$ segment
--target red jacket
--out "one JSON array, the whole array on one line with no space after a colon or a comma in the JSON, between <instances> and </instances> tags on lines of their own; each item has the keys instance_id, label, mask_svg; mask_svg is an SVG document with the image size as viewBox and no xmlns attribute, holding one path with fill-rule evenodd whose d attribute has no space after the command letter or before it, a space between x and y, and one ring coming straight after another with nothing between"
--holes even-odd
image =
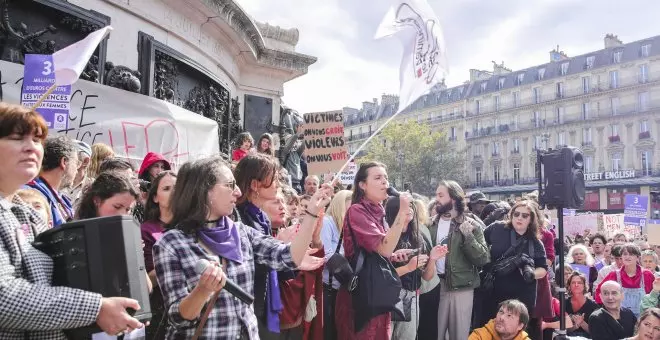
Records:
<instances>
[{"instance_id":1,"label":"red jacket","mask_svg":"<svg viewBox=\"0 0 660 340\"><path fill-rule=\"evenodd\" d=\"M248 151L245 151L239 148L239 149L234 150L232 154L232 161L238 162L239 161L243 158L248 155Z\"/></svg>"},{"instance_id":2,"label":"red jacket","mask_svg":"<svg viewBox=\"0 0 660 340\"><path fill-rule=\"evenodd\" d=\"M143 178L144 173L147 172L150 167L157 162L162 161L165 163L165 167L167 170L171 170L171 166L169 162L160 154L152 152L150 152L146 154L139 170L138 175L141 178Z\"/></svg>"},{"instance_id":3,"label":"red jacket","mask_svg":"<svg viewBox=\"0 0 660 340\"><path fill-rule=\"evenodd\" d=\"M644 287L647 295L651 292L653 287L653 282L655 279L654 275L651 271L642 268L638 264L636 274L632 277L628 276L623 268L621 268L621 284L623 288L641 288L641 279L643 275L644 281ZM596 303L603 304L600 296L600 290L603 283L607 281L617 281L616 270L609 273L599 285L596 289L594 295Z\"/></svg>"},{"instance_id":4,"label":"red jacket","mask_svg":"<svg viewBox=\"0 0 660 340\"><path fill-rule=\"evenodd\" d=\"M314 340L323 338L323 284L322 279L323 265L314 271L299 271L296 277L280 284L280 289L282 302L284 307L280 315L280 322L283 329L296 327L302 323L304 331L303 340ZM312 295L316 302L316 315L311 322L306 322L304 319L307 306ZM325 254L323 247L311 256L323 258Z\"/></svg>"}]
</instances>

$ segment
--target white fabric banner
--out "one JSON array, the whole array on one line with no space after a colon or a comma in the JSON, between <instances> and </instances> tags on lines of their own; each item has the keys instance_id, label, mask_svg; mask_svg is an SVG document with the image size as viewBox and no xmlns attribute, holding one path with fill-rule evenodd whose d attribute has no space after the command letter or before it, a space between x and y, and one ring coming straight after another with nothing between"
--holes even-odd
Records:
<instances>
[{"instance_id":1,"label":"white fabric banner","mask_svg":"<svg viewBox=\"0 0 660 340\"><path fill-rule=\"evenodd\" d=\"M72 138L83 141L91 145L100 142L112 146L117 157L125 158L139 166L147 152L158 152L175 165L179 165L187 161L219 154L218 127L214 121L170 103L150 97L86 81L80 80L73 85L70 105L69 126L68 130L49 130L49 135L64 134ZM0 101L20 104L23 71L22 65L0 60Z\"/></svg>"},{"instance_id":2,"label":"white fabric banner","mask_svg":"<svg viewBox=\"0 0 660 340\"><path fill-rule=\"evenodd\" d=\"M381 38L394 35L399 38L404 48L400 71L400 97L398 113L405 109L421 96L427 94L433 86L439 83L445 78L448 71L448 65L443 34L440 24L433 10L426 0L397 0L394 5L385 16L378 29L375 38Z\"/></svg>"}]
</instances>

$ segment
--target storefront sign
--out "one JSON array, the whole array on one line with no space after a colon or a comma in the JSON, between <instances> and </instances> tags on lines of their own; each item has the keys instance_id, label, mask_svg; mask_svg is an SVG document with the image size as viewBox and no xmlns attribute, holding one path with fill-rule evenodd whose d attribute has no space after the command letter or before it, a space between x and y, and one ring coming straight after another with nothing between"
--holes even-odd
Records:
<instances>
[{"instance_id":1,"label":"storefront sign","mask_svg":"<svg viewBox=\"0 0 660 340\"><path fill-rule=\"evenodd\" d=\"M588 173L584 174L585 181L613 180L625 179L636 178L635 170L623 170L619 171L610 171L595 173Z\"/></svg>"}]
</instances>

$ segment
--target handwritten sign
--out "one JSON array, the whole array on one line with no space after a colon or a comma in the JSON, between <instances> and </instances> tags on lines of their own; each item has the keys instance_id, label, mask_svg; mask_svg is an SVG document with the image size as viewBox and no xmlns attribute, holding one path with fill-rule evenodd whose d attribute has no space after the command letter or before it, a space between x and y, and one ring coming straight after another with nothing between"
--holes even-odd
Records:
<instances>
[{"instance_id":1,"label":"handwritten sign","mask_svg":"<svg viewBox=\"0 0 660 340\"><path fill-rule=\"evenodd\" d=\"M174 165L207 156L215 155L219 152L218 131L216 122L177 106L155 98L81 80L73 84L69 102L70 112L68 118L68 126L60 129L51 127L49 135L60 134L92 144L100 142L110 145L118 157L126 158L138 166L147 152L159 152ZM0 101L20 104L23 76L23 66L5 61L0 61Z\"/></svg>"},{"instance_id":2,"label":"handwritten sign","mask_svg":"<svg viewBox=\"0 0 660 340\"><path fill-rule=\"evenodd\" d=\"M304 133L305 155L309 174L321 175L325 173L338 171L348 159L348 155L344 138L343 112L341 110L336 111L313 113L308 113L304 115L305 123L303 129Z\"/></svg>"},{"instance_id":3,"label":"handwritten sign","mask_svg":"<svg viewBox=\"0 0 660 340\"><path fill-rule=\"evenodd\" d=\"M568 216L563 216L563 223L564 231L565 235L575 236L576 235L584 235L587 229L592 232L598 229L597 215L593 214L588 215Z\"/></svg>"},{"instance_id":4,"label":"handwritten sign","mask_svg":"<svg viewBox=\"0 0 660 340\"><path fill-rule=\"evenodd\" d=\"M623 221L624 219L624 214L606 214L602 215L603 221L601 233L605 235L607 238L611 238L617 233L623 232L625 225Z\"/></svg>"}]
</instances>

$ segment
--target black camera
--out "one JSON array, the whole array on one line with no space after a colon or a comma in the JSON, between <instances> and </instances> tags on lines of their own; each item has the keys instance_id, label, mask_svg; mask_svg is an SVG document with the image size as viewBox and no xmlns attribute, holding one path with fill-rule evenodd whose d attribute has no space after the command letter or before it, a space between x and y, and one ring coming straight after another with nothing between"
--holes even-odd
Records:
<instances>
[{"instance_id":1,"label":"black camera","mask_svg":"<svg viewBox=\"0 0 660 340\"><path fill-rule=\"evenodd\" d=\"M521 273L525 282L530 283L534 282L535 278L535 268L529 265L524 265L521 269Z\"/></svg>"}]
</instances>

